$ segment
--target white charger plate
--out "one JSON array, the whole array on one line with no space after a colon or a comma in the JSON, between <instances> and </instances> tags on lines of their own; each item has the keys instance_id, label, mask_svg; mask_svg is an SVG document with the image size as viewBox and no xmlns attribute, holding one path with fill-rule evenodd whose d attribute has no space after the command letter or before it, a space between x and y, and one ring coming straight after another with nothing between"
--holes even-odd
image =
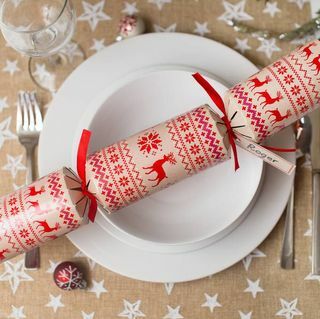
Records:
<instances>
[{"instance_id":1,"label":"white charger plate","mask_svg":"<svg viewBox=\"0 0 320 319\"><path fill-rule=\"evenodd\" d=\"M232 50L216 42L194 36L182 34L152 34L142 36L113 45L91 58L78 68L65 83L54 99L46 117L45 129L40 140L40 171L42 175L62 166L73 164L71 151L79 136L79 122L83 128L81 119L91 103L103 90L131 74L136 74L151 69L171 66L174 69L185 68L216 75L232 85L258 70L250 62ZM90 257L108 268L127 276L139 279L162 282L191 280L211 274L226 268L245 256L262 241L275 225L286 203L293 177L287 177L267 166L261 193L249 215L233 232L219 241L196 250L176 254L144 250L120 240L109 229L115 225L106 223L106 219L99 215L96 223L85 227L69 235L70 239ZM277 137L277 141L282 140L283 144L292 146L293 142L292 136L287 132ZM63 138L57 138L57 122L64 133ZM149 52L146 56L143 52Z\"/></svg>"}]
</instances>

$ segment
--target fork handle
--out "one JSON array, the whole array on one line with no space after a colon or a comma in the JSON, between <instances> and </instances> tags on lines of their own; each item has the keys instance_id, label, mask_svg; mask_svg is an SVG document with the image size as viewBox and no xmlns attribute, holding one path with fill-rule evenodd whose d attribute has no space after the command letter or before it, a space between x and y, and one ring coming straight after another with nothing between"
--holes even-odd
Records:
<instances>
[{"instance_id":1,"label":"fork handle","mask_svg":"<svg viewBox=\"0 0 320 319\"><path fill-rule=\"evenodd\" d=\"M36 178L36 170L34 164L35 163L34 158L33 158L35 154L34 155L35 146L30 146L26 147L26 164L27 170L26 181L27 185L33 182ZM38 246L25 254L25 268L30 269L36 269L40 268L40 250Z\"/></svg>"},{"instance_id":2,"label":"fork handle","mask_svg":"<svg viewBox=\"0 0 320 319\"><path fill-rule=\"evenodd\" d=\"M284 234L283 239L280 265L281 263L281 268L286 269L293 269L294 267L294 185L292 185L291 193L290 194L286 209L286 214Z\"/></svg>"}]
</instances>

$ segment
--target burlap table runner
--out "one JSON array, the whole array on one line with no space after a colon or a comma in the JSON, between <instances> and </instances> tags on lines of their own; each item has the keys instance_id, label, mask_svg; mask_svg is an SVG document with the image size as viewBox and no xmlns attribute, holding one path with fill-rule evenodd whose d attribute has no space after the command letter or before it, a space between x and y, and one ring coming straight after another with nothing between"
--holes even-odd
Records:
<instances>
[{"instance_id":1,"label":"burlap table runner","mask_svg":"<svg viewBox=\"0 0 320 319\"><path fill-rule=\"evenodd\" d=\"M190 318L195 319L208 318L231 319L235 318L256 319L280 317L288 319L303 317L310 319L320 317L320 277L310 276L311 230L311 188L310 169L298 167L296 183L296 269L291 271L280 270L279 257L283 228L283 218L265 242L241 262L227 270L208 278L192 282L176 284L156 284L141 282L122 277L101 267L85 257L65 238L54 241L41 249L41 269L37 271L24 271L21 256L0 266L0 318L84 318L88 319L117 318L165 318L169 319ZM137 13L146 19L149 32L162 31L198 33L226 44L243 52L249 59L258 64L265 65L294 48L295 44L272 42L263 43L250 37L234 33L224 22L225 17L242 17L248 24L283 32L310 19L310 6L305 0L271 1L266 5L265 1L246 0L139 0L133 1L105 0L73 1L79 18L76 39L82 46L88 56L94 54L97 49L114 42L119 18L126 13ZM6 194L25 182L25 157L23 148L19 145L15 133L15 119L17 95L18 90L36 90L43 106L50 101L51 96L34 86L27 73L27 59L5 45L1 38L0 47L0 162L1 194ZM52 279L52 273L55 263L66 260L78 261L87 269L90 286L86 291L63 292L55 286Z\"/></svg>"}]
</instances>

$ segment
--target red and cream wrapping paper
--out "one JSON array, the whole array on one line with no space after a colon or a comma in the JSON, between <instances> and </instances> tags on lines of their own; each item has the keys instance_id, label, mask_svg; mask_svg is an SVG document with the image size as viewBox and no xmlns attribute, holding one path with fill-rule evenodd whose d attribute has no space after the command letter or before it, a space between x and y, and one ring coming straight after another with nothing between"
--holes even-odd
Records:
<instances>
[{"instance_id":1,"label":"red and cream wrapping paper","mask_svg":"<svg viewBox=\"0 0 320 319\"><path fill-rule=\"evenodd\" d=\"M220 118L205 105L148 129L99 151L90 156L87 162L87 177L90 181L89 189L109 212L113 212L172 184L184 178L223 161L229 158L228 143L225 127Z\"/></svg>"},{"instance_id":2,"label":"red and cream wrapping paper","mask_svg":"<svg viewBox=\"0 0 320 319\"><path fill-rule=\"evenodd\" d=\"M0 201L0 261L6 260L42 244L47 241L55 239L67 233L76 229L81 225L87 222L85 215L87 200L82 194L79 181L77 176L73 174L70 170L64 168L46 176L31 184L1 198Z\"/></svg>"},{"instance_id":3,"label":"red and cream wrapping paper","mask_svg":"<svg viewBox=\"0 0 320 319\"><path fill-rule=\"evenodd\" d=\"M319 106L320 98L320 41L316 40L306 45L299 47L295 50L252 76L248 79L238 84L229 90L224 98L229 119L237 112L236 116L232 119L232 126L245 126L234 130L258 142L286 127L295 121Z\"/></svg>"}]
</instances>

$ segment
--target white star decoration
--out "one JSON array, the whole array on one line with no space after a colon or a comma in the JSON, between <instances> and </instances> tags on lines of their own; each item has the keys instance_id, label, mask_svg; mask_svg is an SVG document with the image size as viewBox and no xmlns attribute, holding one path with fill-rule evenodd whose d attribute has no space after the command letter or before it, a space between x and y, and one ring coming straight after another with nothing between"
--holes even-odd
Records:
<instances>
[{"instance_id":1,"label":"white star decoration","mask_svg":"<svg viewBox=\"0 0 320 319\"><path fill-rule=\"evenodd\" d=\"M55 313L56 313L58 308L64 307L64 305L61 301L61 299L62 295L60 295L56 296L56 297L51 294L49 294L50 301L44 306L48 307L52 307L52 308L54 312Z\"/></svg>"},{"instance_id":2,"label":"white star decoration","mask_svg":"<svg viewBox=\"0 0 320 319\"><path fill-rule=\"evenodd\" d=\"M248 292L252 294L253 298L256 298L258 292L264 292L264 290L259 286L260 280L261 279L259 279L255 281L254 282L247 278L248 286L244 291L244 292Z\"/></svg>"},{"instance_id":3,"label":"white star decoration","mask_svg":"<svg viewBox=\"0 0 320 319\"><path fill-rule=\"evenodd\" d=\"M251 48L248 44L248 40L247 38L243 39L236 38L235 41L236 39L236 44L234 48L237 50L238 50L243 54L248 50L252 49Z\"/></svg>"},{"instance_id":4,"label":"white star decoration","mask_svg":"<svg viewBox=\"0 0 320 319\"><path fill-rule=\"evenodd\" d=\"M249 313L244 313L241 311L239 311L240 319L251 319L252 313L252 311L248 312Z\"/></svg>"},{"instance_id":5,"label":"white star decoration","mask_svg":"<svg viewBox=\"0 0 320 319\"><path fill-rule=\"evenodd\" d=\"M96 296L99 300L101 294L104 293L108 292L107 291L103 285L104 285L104 280L99 281L101 282L97 282L94 280L92 280L92 286L88 291L96 294Z\"/></svg>"},{"instance_id":6,"label":"white star decoration","mask_svg":"<svg viewBox=\"0 0 320 319\"><path fill-rule=\"evenodd\" d=\"M60 51L60 53L62 53L66 56L67 56L69 62L72 63L75 57L79 57L82 58L84 57L84 53L83 52L77 43L73 42L68 42Z\"/></svg>"},{"instance_id":7,"label":"white star decoration","mask_svg":"<svg viewBox=\"0 0 320 319\"><path fill-rule=\"evenodd\" d=\"M24 306L18 307L14 307L16 306L11 305L12 311L8 318L20 319L25 318L26 318L25 314L23 312Z\"/></svg>"},{"instance_id":8,"label":"white star decoration","mask_svg":"<svg viewBox=\"0 0 320 319\"><path fill-rule=\"evenodd\" d=\"M86 258L87 261L89 265L91 271L92 270L93 270L96 264L95 261L94 261L88 257L81 251L77 251L77 253L73 256L76 257Z\"/></svg>"},{"instance_id":9,"label":"white star decoration","mask_svg":"<svg viewBox=\"0 0 320 319\"><path fill-rule=\"evenodd\" d=\"M167 295L171 295L172 291L174 287L174 283L164 283L165 289L167 293Z\"/></svg>"},{"instance_id":10,"label":"white star decoration","mask_svg":"<svg viewBox=\"0 0 320 319\"><path fill-rule=\"evenodd\" d=\"M159 25L154 24L154 28L155 32L175 32L176 30L176 28L177 24L175 23L167 27L163 27Z\"/></svg>"},{"instance_id":11,"label":"white star decoration","mask_svg":"<svg viewBox=\"0 0 320 319\"><path fill-rule=\"evenodd\" d=\"M254 250L247 256L242 260L242 262L246 271L248 271L249 268L251 264L253 258L259 258L266 257L266 256L263 252L256 248L255 250Z\"/></svg>"},{"instance_id":12,"label":"white star decoration","mask_svg":"<svg viewBox=\"0 0 320 319\"><path fill-rule=\"evenodd\" d=\"M193 32L200 35L201 36L206 36L204 35L210 33L210 30L208 28L208 22L198 23L200 22L196 21L195 22L196 27Z\"/></svg>"},{"instance_id":13,"label":"white star decoration","mask_svg":"<svg viewBox=\"0 0 320 319\"><path fill-rule=\"evenodd\" d=\"M95 312L93 312L89 314L88 314L83 311L81 311L82 317L82 319L94 319L94 316Z\"/></svg>"},{"instance_id":14,"label":"white star decoration","mask_svg":"<svg viewBox=\"0 0 320 319\"><path fill-rule=\"evenodd\" d=\"M305 231L304 236L311 237L312 235L312 220L310 219L307 220L308 224L308 228L306 232Z\"/></svg>"},{"instance_id":15,"label":"white star decoration","mask_svg":"<svg viewBox=\"0 0 320 319\"><path fill-rule=\"evenodd\" d=\"M320 275L316 275L311 272L303 279L305 280L309 280L316 281L320 282ZM312 256L309 256L309 261L312 262Z\"/></svg>"},{"instance_id":16,"label":"white star decoration","mask_svg":"<svg viewBox=\"0 0 320 319\"><path fill-rule=\"evenodd\" d=\"M131 303L128 301L124 299L123 298L124 310L120 313L117 315L120 317L125 317L129 319L135 319L139 317L145 317L145 314L139 309L141 304L141 300L136 301L135 303Z\"/></svg>"},{"instance_id":17,"label":"white star decoration","mask_svg":"<svg viewBox=\"0 0 320 319\"><path fill-rule=\"evenodd\" d=\"M4 108L8 108L9 107L7 103L7 97L2 97L4 98L0 98L0 112L2 112Z\"/></svg>"},{"instance_id":18,"label":"white star decoration","mask_svg":"<svg viewBox=\"0 0 320 319\"><path fill-rule=\"evenodd\" d=\"M257 49L258 52L262 52L270 59L272 56L273 52L278 52L282 50L276 45L276 39L274 38L270 38L272 39L265 39L261 41L261 44Z\"/></svg>"},{"instance_id":19,"label":"white star decoration","mask_svg":"<svg viewBox=\"0 0 320 319\"><path fill-rule=\"evenodd\" d=\"M14 179L19 171L27 170L26 169L26 168L22 163L23 156L22 154L18 156L15 157L8 154L6 154L7 160L7 164L5 164L2 168L2 170L9 171L11 174Z\"/></svg>"},{"instance_id":20,"label":"white star decoration","mask_svg":"<svg viewBox=\"0 0 320 319\"><path fill-rule=\"evenodd\" d=\"M98 52L105 48L106 46L105 44L104 46L105 39L97 40L98 39L93 39L93 44L90 48L90 50L92 50Z\"/></svg>"},{"instance_id":21,"label":"white star decoration","mask_svg":"<svg viewBox=\"0 0 320 319\"><path fill-rule=\"evenodd\" d=\"M282 307L276 314L276 316L281 316L286 318L287 319L292 319L296 316L298 316L302 315L302 313L301 311L297 309L298 298L295 299L291 301L287 301L281 298L280 297L281 307Z\"/></svg>"},{"instance_id":22,"label":"white star decoration","mask_svg":"<svg viewBox=\"0 0 320 319\"><path fill-rule=\"evenodd\" d=\"M125 6L123 10L122 9L122 13L124 13L128 15L133 15L139 12L139 11L136 6L137 6L137 3L136 2L130 3L126 1L124 4Z\"/></svg>"},{"instance_id":23,"label":"white star decoration","mask_svg":"<svg viewBox=\"0 0 320 319\"><path fill-rule=\"evenodd\" d=\"M172 0L148 0L148 2L156 5L159 10L163 10L162 9L164 5L164 4L168 4L171 3Z\"/></svg>"},{"instance_id":24,"label":"white star decoration","mask_svg":"<svg viewBox=\"0 0 320 319\"><path fill-rule=\"evenodd\" d=\"M277 7L277 3L276 1L274 2L266 2L266 5L263 11L263 13L269 14L272 18L273 17L277 14L275 13L278 13L282 11Z\"/></svg>"},{"instance_id":25,"label":"white star decoration","mask_svg":"<svg viewBox=\"0 0 320 319\"><path fill-rule=\"evenodd\" d=\"M168 313L162 318L165 319L181 319L185 318L180 314L180 307L182 306L178 306L175 308L170 307L172 306L167 305Z\"/></svg>"},{"instance_id":26,"label":"white star decoration","mask_svg":"<svg viewBox=\"0 0 320 319\"><path fill-rule=\"evenodd\" d=\"M9 117L0 123L0 150L2 147L4 142L7 140L15 139L16 137L16 135L11 132L10 129L11 121L11 117Z\"/></svg>"},{"instance_id":27,"label":"white star decoration","mask_svg":"<svg viewBox=\"0 0 320 319\"><path fill-rule=\"evenodd\" d=\"M6 261L4 264L5 270L0 276L0 281L8 281L10 285L13 294L15 294L20 284L20 282L27 281L33 281L33 278L30 276L25 272L24 263L24 259L22 259L15 263L10 261Z\"/></svg>"},{"instance_id":28,"label":"white star decoration","mask_svg":"<svg viewBox=\"0 0 320 319\"><path fill-rule=\"evenodd\" d=\"M20 71L20 69L17 64L18 64L18 61L17 60L13 61L9 60L6 60L6 66L1 70L4 72L8 72L11 76L16 72Z\"/></svg>"},{"instance_id":29,"label":"white star decoration","mask_svg":"<svg viewBox=\"0 0 320 319\"><path fill-rule=\"evenodd\" d=\"M55 262L51 260L49 260L50 266L46 271L46 273L48 273L53 274L56 267L61 263L60 261L56 262Z\"/></svg>"},{"instance_id":30,"label":"white star decoration","mask_svg":"<svg viewBox=\"0 0 320 319\"><path fill-rule=\"evenodd\" d=\"M309 3L311 1L307 0L288 0L289 3L294 3L300 8L298 9L302 9L305 3Z\"/></svg>"},{"instance_id":31,"label":"white star decoration","mask_svg":"<svg viewBox=\"0 0 320 319\"><path fill-rule=\"evenodd\" d=\"M248 14L244 11L245 9L246 0L243 0L235 4L232 4L226 1L223 1L223 4L225 11L222 15L218 17L218 20L221 20L226 22L227 23L232 20L240 21L244 21L251 20L254 18Z\"/></svg>"},{"instance_id":32,"label":"white star decoration","mask_svg":"<svg viewBox=\"0 0 320 319\"><path fill-rule=\"evenodd\" d=\"M104 13L103 10L105 2L105 0L103 0L95 4L90 4L89 2L83 1L82 2L84 13L78 17L79 22L80 21L88 21L89 24L92 31L94 31L100 21L106 21L111 19L111 17Z\"/></svg>"},{"instance_id":33,"label":"white star decoration","mask_svg":"<svg viewBox=\"0 0 320 319\"><path fill-rule=\"evenodd\" d=\"M222 307L222 305L218 302L217 297L218 299L218 294L216 294L213 296L211 296L206 293L205 294L206 302L201 305L201 307L208 307L210 310L210 312L213 312L214 308L218 307Z\"/></svg>"},{"instance_id":34,"label":"white star decoration","mask_svg":"<svg viewBox=\"0 0 320 319\"><path fill-rule=\"evenodd\" d=\"M51 77L51 75L47 69L45 64L36 63L35 66L35 71L31 74L35 77L38 77L40 81L43 81Z\"/></svg>"}]
</instances>

